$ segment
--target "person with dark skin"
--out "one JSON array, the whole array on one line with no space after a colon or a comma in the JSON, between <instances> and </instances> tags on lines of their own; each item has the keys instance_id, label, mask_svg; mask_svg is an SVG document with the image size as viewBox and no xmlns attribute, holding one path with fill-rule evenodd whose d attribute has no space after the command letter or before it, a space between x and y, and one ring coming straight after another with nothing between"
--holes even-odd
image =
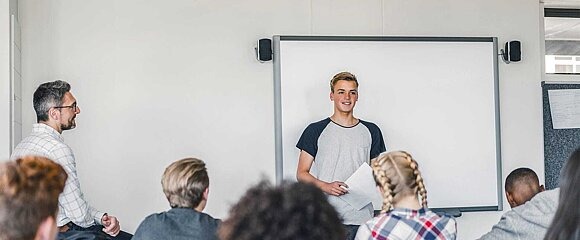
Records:
<instances>
[{"instance_id":1,"label":"person with dark skin","mask_svg":"<svg viewBox=\"0 0 580 240\"><path fill-rule=\"evenodd\" d=\"M537 175L532 169L526 168L519 168L514 170L507 176L505 186L505 191L506 197L511 207L513 208L521 205L533 198L536 194L545 190L544 186L539 184L539 180Z\"/></svg>"}]
</instances>

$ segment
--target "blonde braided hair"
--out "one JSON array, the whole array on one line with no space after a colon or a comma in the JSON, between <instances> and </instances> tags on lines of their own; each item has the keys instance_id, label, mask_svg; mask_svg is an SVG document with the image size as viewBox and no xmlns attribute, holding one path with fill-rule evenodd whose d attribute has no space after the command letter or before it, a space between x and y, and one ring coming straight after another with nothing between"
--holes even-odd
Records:
<instances>
[{"instance_id":1,"label":"blonde braided hair","mask_svg":"<svg viewBox=\"0 0 580 240\"><path fill-rule=\"evenodd\" d=\"M391 183L390 178L386 176L386 172L381 167L387 161L391 159L387 157L382 157L382 155L370 163L372 164L373 174L377 185L382 188L383 200L383 204L382 208L381 213L383 213L391 209L393 197L392 187Z\"/></svg>"},{"instance_id":2,"label":"blonde braided hair","mask_svg":"<svg viewBox=\"0 0 580 240\"><path fill-rule=\"evenodd\" d=\"M404 151L393 151L395 152L384 153L371 162L373 173L377 185L383 190L383 204L381 213L384 213L390 210L393 206L393 200L399 196L404 196L410 194L415 196L419 195L421 199L421 205L426 208L427 206L427 194L422 175L420 173L417 162L414 160L410 154Z\"/></svg>"}]
</instances>

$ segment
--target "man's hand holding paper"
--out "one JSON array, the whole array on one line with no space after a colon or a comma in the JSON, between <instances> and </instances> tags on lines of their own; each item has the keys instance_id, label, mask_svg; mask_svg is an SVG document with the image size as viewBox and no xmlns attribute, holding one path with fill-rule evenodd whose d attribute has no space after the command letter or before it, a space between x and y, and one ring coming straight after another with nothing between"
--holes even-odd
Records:
<instances>
[{"instance_id":1,"label":"man's hand holding paper","mask_svg":"<svg viewBox=\"0 0 580 240\"><path fill-rule=\"evenodd\" d=\"M354 209L359 210L367 205L372 202L374 206L381 206L381 197L378 191L372 174L372 169L367 163L363 163L345 182L348 186L348 193L340 196L341 200L342 199L352 206Z\"/></svg>"}]
</instances>

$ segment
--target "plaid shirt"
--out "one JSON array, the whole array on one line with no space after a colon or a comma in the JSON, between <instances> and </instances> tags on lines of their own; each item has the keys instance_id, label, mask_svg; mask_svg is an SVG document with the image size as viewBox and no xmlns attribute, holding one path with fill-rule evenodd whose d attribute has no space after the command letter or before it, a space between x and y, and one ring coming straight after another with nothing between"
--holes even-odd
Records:
<instances>
[{"instance_id":1,"label":"plaid shirt","mask_svg":"<svg viewBox=\"0 0 580 240\"><path fill-rule=\"evenodd\" d=\"M27 155L37 155L46 157L53 160L61 165L65 170L68 175L63 193L59 195L59 209L57 217L57 226L63 226L69 222L72 222L79 226L86 228L96 224L95 223L101 224L101 218L105 213L97 210L90 206L84 198L77 175L75 159L71 148L65 143L61 134L51 127L45 124L39 123L33 125L32 134L21 141L16 147L11 157L13 159Z\"/></svg>"},{"instance_id":2,"label":"plaid shirt","mask_svg":"<svg viewBox=\"0 0 580 240\"><path fill-rule=\"evenodd\" d=\"M456 222L454 218L445 215L441 216L425 208L416 210L396 208L391 211L380 215L370 220L359 228L355 239L360 240L375 239L379 240L394 239L456 239Z\"/></svg>"}]
</instances>

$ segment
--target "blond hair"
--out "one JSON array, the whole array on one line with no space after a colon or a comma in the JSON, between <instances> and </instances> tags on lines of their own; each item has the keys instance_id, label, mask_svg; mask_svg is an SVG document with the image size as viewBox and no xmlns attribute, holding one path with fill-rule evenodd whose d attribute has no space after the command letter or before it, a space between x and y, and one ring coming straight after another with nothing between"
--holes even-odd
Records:
<instances>
[{"instance_id":1,"label":"blond hair","mask_svg":"<svg viewBox=\"0 0 580 240\"><path fill-rule=\"evenodd\" d=\"M334 87L337 82L341 80L348 81L353 81L356 83L356 87L360 86L359 85L357 79L355 75L349 72L340 72L333 76L333 77L330 82L330 86L331 92L334 92Z\"/></svg>"},{"instance_id":2,"label":"blond hair","mask_svg":"<svg viewBox=\"0 0 580 240\"><path fill-rule=\"evenodd\" d=\"M421 200L421 205L426 208L427 206L427 193L423 182L423 178L419 171L417 162L412 157L409 153L402 151L393 151L395 152L383 153L371 163L375 180L377 184L383 191L383 204L381 212L382 214L392 209L394 199L409 195L420 196Z\"/></svg>"},{"instance_id":3,"label":"blond hair","mask_svg":"<svg viewBox=\"0 0 580 240\"><path fill-rule=\"evenodd\" d=\"M194 158L186 158L177 161L169 165L164 171L161 182L164 194L165 194L172 208L194 208L198 206L203 199L203 193L209 186L209 178L205 164L202 160Z\"/></svg>"}]
</instances>

